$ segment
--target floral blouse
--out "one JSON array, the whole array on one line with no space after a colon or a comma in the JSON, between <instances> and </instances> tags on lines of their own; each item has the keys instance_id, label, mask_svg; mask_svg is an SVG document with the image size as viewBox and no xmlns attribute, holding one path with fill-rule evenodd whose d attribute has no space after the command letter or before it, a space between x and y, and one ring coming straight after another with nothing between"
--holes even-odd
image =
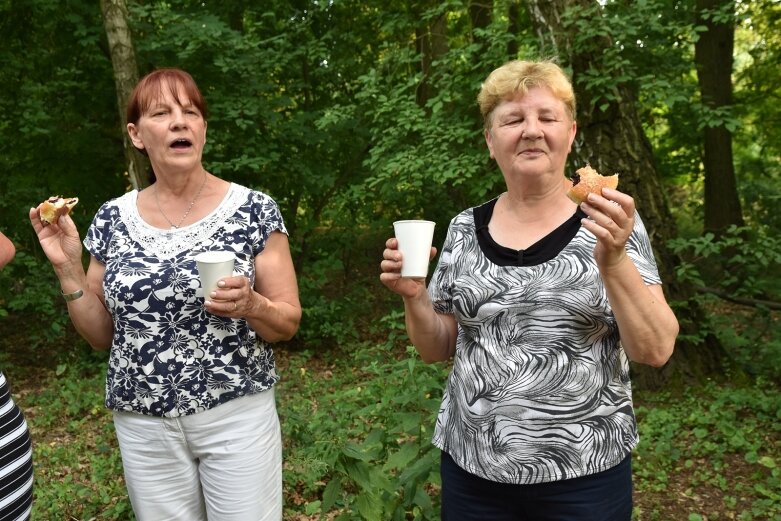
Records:
<instances>
[{"instance_id":1,"label":"floral blouse","mask_svg":"<svg viewBox=\"0 0 781 521\"><path fill-rule=\"evenodd\" d=\"M109 409L155 416L175 417L204 411L234 398L267 390L278 381L271 346L256 334L245 320L220 317L207 312L194 258L200 252L214 250L231 250L236 256L234 275L245 275L254 285L255 275L254 258L264 250L268 237L276 230L287 233L278 205L268 195L233 183L221 204L205 218L189 226L168 230L154 228L142 220L137 210L137 190L106 203L98 210L84 240L86 249L106 267L103 281L106 306L113 319L114 329L106 382L106 405Z\"/></svg>"}]
</instances>

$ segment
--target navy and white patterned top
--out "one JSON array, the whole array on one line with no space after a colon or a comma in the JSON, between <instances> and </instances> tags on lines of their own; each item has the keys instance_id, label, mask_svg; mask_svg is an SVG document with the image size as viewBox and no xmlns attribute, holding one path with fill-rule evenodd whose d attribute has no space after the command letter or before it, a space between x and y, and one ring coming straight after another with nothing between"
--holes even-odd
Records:
<instances>
[{"instance_id":1,"label":"navy and white patterned top","mask_svg":"<svg viewBox=\"0 0 781 521\"><path fill-rule=\"evenodd\" d=\"M457 464L471 473L495 482L530 484L567 479L600 472L619 464L639 442L632 402L628 360L621 346L618 328L593 255L596 237L579 223L584 214L578 211L556 231L524 251L510 250L492 241L486 229L496 200L463 212L451 221L441 255L428 289L436 312L455 316L458 326L456 352L434 432L433 444L450 454ZM626 250L647 284L661 284L648 236L638 214Z\"/></svg>"},{"instance_id":2,"label":"navy and white patterned top","mask_svg":"<svg viewBox=\"0 0 781 521\"><path fill-rule=\"evenodd\" d=\"M175 417L204 411L234 398L267 390L278 381L272 351L268 343L258 336L245 320L220 317L206 312L194 255L208 250L230 250L237 256L233 275L244 274L254 285L255 277L254 258L264 250L268 237L276 230L287 233L278 205L267 195L233 183L215 211L196 223L179 229L163 230L151 226L141 219L136 204L138 194L135 190L101 205L83 241L87 250L106 267L103 283L106 306L113 319L114 328L106 381L106 405L109 409L155 416Z\"/></svg>"}]
</instances>

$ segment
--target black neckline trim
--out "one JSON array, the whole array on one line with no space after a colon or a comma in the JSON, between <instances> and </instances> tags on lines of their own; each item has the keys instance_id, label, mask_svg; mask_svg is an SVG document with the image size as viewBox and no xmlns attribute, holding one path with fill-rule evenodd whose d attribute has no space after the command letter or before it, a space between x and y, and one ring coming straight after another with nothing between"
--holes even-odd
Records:
<instances>
[{"instance_id":1,"label":"black neckline trim","mask_svg":"<svg viewBox=\"0 0 781 521\"><path fill-rule=\"evenodd\" d=\"M491 237L488 226L498 199L498 197L480 206L473 208L473 213L476 234L480 248L489 260L495 264L502 266L532 266L544 263L554 258L565 248L578 232L581 226L581 219L587 215L578 207L570 218L546 236L524 250L517 250L500 245Z\"/></svg>"}]
</instances>

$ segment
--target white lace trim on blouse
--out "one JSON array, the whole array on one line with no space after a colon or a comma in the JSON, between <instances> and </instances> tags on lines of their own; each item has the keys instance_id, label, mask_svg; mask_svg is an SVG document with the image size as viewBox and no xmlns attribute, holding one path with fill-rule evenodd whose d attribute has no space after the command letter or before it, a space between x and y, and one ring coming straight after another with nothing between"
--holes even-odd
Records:
<instances>
[{"instance_id":1,"label":"white lace trim on blouse","mask_svg":"<svg viewBox=\"0 0 781 521\"><path fill-rule=\"evenodd\" d=\"M137 204L138 191L134 190L117 199L117 204L121 220L126 224L130 237L149 251L155 252L155 256L162 259L172 258L184 251L192 249L198 244L209 237L247 201L250 190L243 186L231 183L228 192L217 208L204 218L190 225L179 228L161 229L152 226L142 219L138 211Z\"/></svg>"}]
</instances>

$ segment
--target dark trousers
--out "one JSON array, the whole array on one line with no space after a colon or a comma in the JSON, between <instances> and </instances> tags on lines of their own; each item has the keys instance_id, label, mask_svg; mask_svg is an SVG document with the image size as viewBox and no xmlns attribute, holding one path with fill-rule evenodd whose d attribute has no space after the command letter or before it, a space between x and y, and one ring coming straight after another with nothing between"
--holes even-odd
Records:
<instances>
[{"instance_id":1,"label":"dark trousers","mask_svg":"<svg viewBox=\"0 0 781 521\"><path fill-rule=\"evenodd\" d=\"M500 483L478 477L460 468L444 450L441 461L442 494L441 520L446 521L630 521L632 512L632 489L631 456L627 456L619 465L599 473L571 479L539 484L523 485Z\"/></svg>"}]
</instances>

